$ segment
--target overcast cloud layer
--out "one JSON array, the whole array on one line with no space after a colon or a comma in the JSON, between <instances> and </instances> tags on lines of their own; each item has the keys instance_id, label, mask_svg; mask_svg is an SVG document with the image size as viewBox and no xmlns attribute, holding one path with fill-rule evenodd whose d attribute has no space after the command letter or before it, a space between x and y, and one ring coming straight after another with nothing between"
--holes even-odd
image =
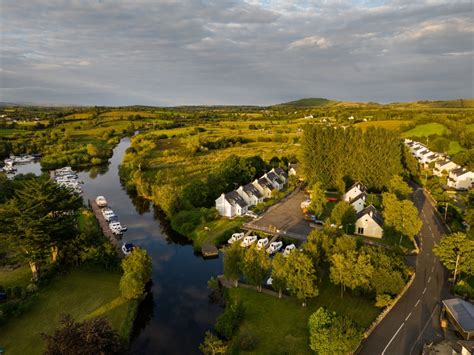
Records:
<instances>
[{"instance_id":1,"label":"overcast cloud layer","mask_svg":"<svg viewBox=\"0 0 474 355\"><path fill-rule=\"evenodd\" d=\"M0 50L0 101L111 105L252 104L266 105L305 97L324 97L334 99L384 102L473 97L473 10L471 1L435 0L354 1L336 0L302 1L274 0L132 0L128 1L108 0L0 0L1 45Z\"/></svg>"}]
</instances>

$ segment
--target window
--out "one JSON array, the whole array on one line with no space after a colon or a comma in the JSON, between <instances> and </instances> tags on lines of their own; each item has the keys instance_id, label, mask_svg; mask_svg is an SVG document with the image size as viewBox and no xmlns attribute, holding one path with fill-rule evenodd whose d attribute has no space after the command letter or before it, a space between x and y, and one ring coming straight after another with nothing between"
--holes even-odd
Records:
<instances>
[{"instance_id":1,"label":"window","mask_svg":"<svg viewBox=\"0 0 474 355\"><path fill-rule=\"evenodd\" d=\"M364 228L360 227L358 227L357 234L362 234L363 236L364 232Z\"/></svg>"}]
</instances>

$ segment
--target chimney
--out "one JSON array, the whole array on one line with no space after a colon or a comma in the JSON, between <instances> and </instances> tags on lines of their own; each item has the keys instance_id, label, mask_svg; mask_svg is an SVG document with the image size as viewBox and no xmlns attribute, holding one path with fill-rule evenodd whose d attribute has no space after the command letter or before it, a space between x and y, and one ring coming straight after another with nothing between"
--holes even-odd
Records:
<instances>
[{"instance_id":1,"label":"chimney","mask_svg":"<svg viewBox=\"0 0 474 355\"><path fill-rule=\"evenodd\" d=\"M371 209L369 212L370 217L374 216L373 215L373 211Z\"/></svg>"}]
</instances>

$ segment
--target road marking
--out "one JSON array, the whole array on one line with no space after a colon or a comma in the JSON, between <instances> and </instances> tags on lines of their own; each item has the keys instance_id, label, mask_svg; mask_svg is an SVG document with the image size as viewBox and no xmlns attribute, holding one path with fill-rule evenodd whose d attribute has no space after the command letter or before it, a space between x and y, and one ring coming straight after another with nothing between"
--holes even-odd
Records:
<instances>
[{"instance_id":1,"label":"road marking","mask_svg":"<svg viewBox=\"0 0 474 355\"><path fill-rule=\"evenodd\" d=\"M431 279L431 275L428 279L428 283L430 283Z\"/></svg>"},{"instance_id":2,"label":"road marking","mask_svg":"<svg viewBox=\"0 0 474 355\"><path fill-rule=\"evenodd\" d=\"M398 334L402 327L403 327L404 323L402 323L396 332L390 340L389 342L384 349L381 354L382 355L384 355L385 352L395 338Z\"/></svg>"},{"instance_id":3,"label":"road marking","mask_svg":"<svg viewBox=\"0 0 474 355\"><path fill-rule=\"evenodd\" d=\"M428 227L430 231L431 233L432 231L431 226L429 224Z\"/></svg>"},{"instance_id":4,"label":"road marking","mask_svg":"<svg viewBox=\"0 0 474 355\"><path fill-rule=\"evenodd\" d=\"M414 307L417 307L420 302L420 299L418 299Z\"/></svg>"},{"instance_id":5,"label":"road marking","mask_svg":"<svg viewBox=\"0 0 474 355\"><path fill-rule=\"evenodd\" d=\"M430 322L433 317L434 314L439 306L437 305L436 305L433 310L433 311L430 316L416 340L411 349L409 354L412 354L414 348L420 339Z\"/></svg>"},{"instance_id":6,"label":"road marking","mask_svg":"<svg viewBox=\"0 0 474 355\"><path fill-rule=\"evenodd\" d=\"M412 314L411 311L405 319L405 322L409 319Z\"/></svg>"},{"instance_id":7,"label":"road marking","mask_svg":"<svg viewBox=\"0 0 474 355\"><path fill-rule=\"evenodd\" d=\"M425 287L422 293L422 294L426 294L425 293L427 289L426 287Z\"/></svg>"},{"instance_id":8,"label":"road marking","mask_svg":"<svg viewBox=\"0 0 474 355\"><path fill-rule=\"evenodd\" d=\"M435 271L434 270L434 262L433 265L431 269L431 272Z\"/></svg>"}]
</instances>

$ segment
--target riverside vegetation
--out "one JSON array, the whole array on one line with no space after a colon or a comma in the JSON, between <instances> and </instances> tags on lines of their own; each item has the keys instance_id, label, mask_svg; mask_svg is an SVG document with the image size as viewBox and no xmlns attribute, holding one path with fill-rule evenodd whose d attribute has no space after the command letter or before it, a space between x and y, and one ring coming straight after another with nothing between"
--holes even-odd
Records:
<instances>
[{"instance_id":1,"label":"riverside vegetation","mask_svg":"<svg viewBox=\"0 0 474 355\"><path fill-rule=\"evenodd\" d=\"M109 108L105 107L77 108L1 107L0 156L4 158L11 154L42 153L41 165L46 169L65 165L84 166L105 164L120 138L135 133L120 170L121 179L127 188L158 206L170 221L173 229L186 236L198 246L204 242L221 243L243 223L244 219L227 220L217 216L213 208L214 199L276 166L286 169L289 163L300 162L309 185L320 184L320 190L333 189L342 192L352 181L360 179L368 185L371 195L396 227L400 215L395 212L408 200L403 180L411 179L427 186L440 203L449 202L447 220L454 230L462 231L462 220L474 225L471 193L457 194L455 199L442 190L442 179L423 172L399 142L403 136L426 143L432 150L449 153L454 161L472 170L474 163L474 136L473 100L461 100L399 104L353 103L310 99L268 107L185 107L165 108L143 107ZM235 274L259 287L263 276L274 274L276 292L289 290L290 299L279 299L246 289L230 289L226 295L228 306L216 328L219 337L209 332L200 350L206 353L208 344L219 349L270 350L284 342L290 349L338 351L353 349L357 343L337 343L329 334L339 334L339 340L349 334L355 341L380 311L376 308L386 306L402 288L410 274L396 250L388 252L378 247L368 247L343 234L344 229L310 237L303 250L291 256L305 271L303 275L288 271L288 263L276 257L271 264L257 253L238 256ZM2 314L10 319L1 326L0 343L17 346L19 351L27 352L39 344L47 344L28 325L48 322L45 339L62 339L60 324L73 324L80 339L89 319L104 315L112 328L95 322L102 335L117 332L122 343L127 338L136 305L143 295L143 286L147 278L149 259L137 252L138 268L121 267L111 253L111 245L97 234L97 225L90 214L76 206L74 200L66 199L72 204L60 206L72 212L51 221L46 216L59 207L45 206L37 212L39 226L33 217L14 226L7 225L2 240L2 263L21 267L12 270L0 268L0 283L11 301L1 304ZM52 191L44 178L20 177L10 180L0 174L0 202L11 219L12 205L18 213L27 213L18 202L30 194L40 199ZM334 223L349 223L346 206L322 203L323 214ZM53 305L55 299L62 301L77 323L60 316ZM398 236L404 237L402 244L411 239L416 226L414 221L410 230L392 230L398 246ZM460 273L462 292L473 282L466 265ZM90 298L95 301L79 310L76 300ZM28 264L38 272L38 282L28 276ZM32 235L30 240L15 240L14 235ZM25 245L36 252L27 255L20 252ZM266 205L273 203L283 196L277 194ZM95 286L108 284L107 293ZM449 257L449 247L438 252ZM465 237L472 239L472 227ZM46 242L37 244L47 234ZM379 268L387 272L379 276Z\"/></svg>"}]
</instances>

